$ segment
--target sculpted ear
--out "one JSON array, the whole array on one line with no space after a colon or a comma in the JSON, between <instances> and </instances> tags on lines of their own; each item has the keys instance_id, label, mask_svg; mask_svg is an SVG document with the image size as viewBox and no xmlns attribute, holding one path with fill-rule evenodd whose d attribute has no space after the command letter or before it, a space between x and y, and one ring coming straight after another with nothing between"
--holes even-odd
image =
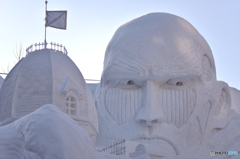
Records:
<instances>
[{"instance_id":1,"label":"sculpted ear","mask_svg":"<svg viewBox=\"0 0 240 159\"><path fill-rule=\"evenodd\" d=\"M231 107L231 99L230 90L228 84L224 82L220 81L216 81L216 82L214 90L214 99L212 103L211 111L209 116L208 131L211 134L224 128L229 123L228 118L229 111Z\"/></svg>"},{"instance_id":2,"label":"sculpted ear","mask_svg":"<svg viewBox=\"0 0 240 159\"><path fill-rule=\"evenodd\" d=\"M231 99L230 90L229 86L225 83L221 82L218 83L222 83L221 86L222 86L221 90L221 94L219 98L220 98L219 101L220 106L216 112L215 111L215 115L224 114L222 113L229 112L229 110L231 107Z\"/></svg>"}]
</instances>

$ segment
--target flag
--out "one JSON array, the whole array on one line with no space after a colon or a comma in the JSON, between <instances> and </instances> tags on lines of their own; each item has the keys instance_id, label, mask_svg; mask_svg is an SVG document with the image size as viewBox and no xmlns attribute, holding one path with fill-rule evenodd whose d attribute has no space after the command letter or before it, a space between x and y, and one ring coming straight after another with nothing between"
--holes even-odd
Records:
<instances>
[{"instance_id":1,"label":"flag","mask_svg":"<svg viewBox=\"0 0 240 159\"><path fill-rule=\"evenodd\" d=\"M60 29L66 29L67 12L68 11L47 11L46 22L46 26L47 26Z\"/></svg>"}]
</instances>

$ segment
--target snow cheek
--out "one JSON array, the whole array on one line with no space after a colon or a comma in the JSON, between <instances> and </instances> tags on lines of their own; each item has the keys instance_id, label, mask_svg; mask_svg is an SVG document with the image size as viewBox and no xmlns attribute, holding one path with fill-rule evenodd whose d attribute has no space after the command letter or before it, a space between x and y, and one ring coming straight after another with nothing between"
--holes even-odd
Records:
<instances>
[{"instance_id":1,"label":"snow cheek","mask_svg":"<svg viewBox=\"0 0 240 159\"><path fill-rule=\"evenodd\" d=\"M104 96L104 104L107 111L114 121L119 125L129 122L135 118L141 108L146 107L145 109L148 109L153 106L146 104L146 97L144 94L145 89L141 82L136 82L132 80L122 79L118 84L114 84L116 87L105 87L103 94ZM152 104L154 104L153 108L156 108L156 110L150 110L157 112L157 109L162 109L165 115L165 121L169 124L175 125L176 127L180 127L187 122L195 107L196 103L196 95L194 90L186 86L184 82L173 79L175 80L170 80L164 85L163 85L155 90L157 91L153 94L157 96L157 101L153 101ZM155 117L161 118L160 114Z\"/></svg>"},{"instance_id":2,"label":"snow cheek","mask_svg":"<svg viewBox=\"0 0 240 159\"><path fill-rule=\"evenodd\" d=\"M142 103L142 92L140 88L136 89L129 89L113 88L109 88L103 93L105 94L104 99L104 104L109 114L117 124L121 125L122 124L130 121L134 119L139 109L143 106Z\"/></svg>"}]
</instances>

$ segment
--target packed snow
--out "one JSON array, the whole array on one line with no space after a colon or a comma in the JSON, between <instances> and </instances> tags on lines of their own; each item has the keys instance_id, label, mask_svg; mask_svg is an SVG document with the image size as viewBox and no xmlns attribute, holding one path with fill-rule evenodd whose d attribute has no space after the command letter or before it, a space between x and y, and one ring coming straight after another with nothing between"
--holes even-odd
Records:
<instances>
[{"instance_id":1,"label":"packed snow","mask_svg":"<svg viewBox=\"0 0 240 159\"><path fill-rule=\"evenodd\" d=\"M95 157L93 146L91 141L87 133L74 121L66 114L60 111L55 105L48 104L41 107L35 111L10 124L0 127L0 159L80 159L78 158L87 159L91 159Z\"/></svg>"},{"instance_id":2,"label":"packed snow","mask_svg":"<svg viewBox=\"0 0 240 159\"><path fill-rule=\"evenodd\" d=\"M132 20L119 27L113 36L106 49L105 55L103 72L101 78L101 82L98 86L95 93L95 101L98 115L99 129L99 133L104 136L114 136L128 140L135 141L144 144L149 143L166 152L173 155L186 157L201 156L208 156L211 150L221 151L224 150L240 150L238 145L239 141L235 143L234 139L238 140L240 137L240 120L236 112L232 110L230 89L227 83L216 79L216 70L212 52L207 42L201 34L186 20L178 16L166 13L150 13ZM221 139L225 134L231 136L226 140ZM237 99L237 96L232 98Z\"/></svg>"}]
</instances>

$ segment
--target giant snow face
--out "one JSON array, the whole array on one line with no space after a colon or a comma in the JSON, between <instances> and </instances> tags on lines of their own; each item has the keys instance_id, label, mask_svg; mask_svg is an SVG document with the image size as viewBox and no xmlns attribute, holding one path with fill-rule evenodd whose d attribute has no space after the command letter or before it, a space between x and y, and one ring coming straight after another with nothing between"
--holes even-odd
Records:
<instances>
[{"instance_id":1,"label":"giant snow face","mask_svg":"<svg viewBox=\"0 0 240 159\"><path fill-rule=\"evenodd\" d=\"M214 68L214 64L210 50L207 44L200 35L189 23L182 19L173 15L156 13L144 16L129 22L118 29L109 44L105 54L104 69L100 86L96 92L97 104L99 119L100 134L110 136L119 137L140 142L150 143L172 152L173 154L177 154L178 150L177 146L180 138L187 138L190 140L191 136L197 135L204 126L200 125L196 127L194 132L189 126L194 122L201 109L205 105L209 106L210 97L208 94L212 87L211 83L215 80ZM189 131L195 134L189 136ZM204 122L200 116L200 123ZM194 136L191 140L197 140Z\"/></svg>"}]
</instances>

